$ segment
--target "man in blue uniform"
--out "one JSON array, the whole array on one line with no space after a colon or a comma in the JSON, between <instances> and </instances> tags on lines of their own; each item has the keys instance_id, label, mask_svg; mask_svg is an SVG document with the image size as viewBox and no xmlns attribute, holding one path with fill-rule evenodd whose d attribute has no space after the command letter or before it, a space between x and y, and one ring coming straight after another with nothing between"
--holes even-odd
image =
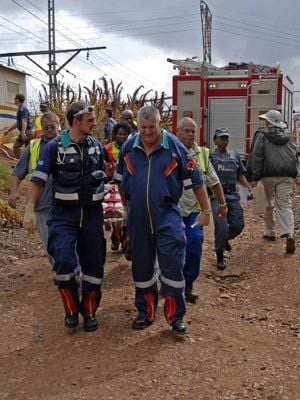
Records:
<instances>
[{"instance_id":1,"label":"man in blue uniform","mask_svg":"<svg viewBox=\"0 0 300 400\"><path fill-rule=\"evenodd\" d=\"M49 229L48 242L48 251L54 260L55 282L59 289L65 310L65 327L74 329L79 323L78 316L79 312L84 316L84 329L88 331L97 330L98 324L95 314L100 302L101 296L100 288L103 276L103 269L105 258L105 241L103 231L103 215L101 202L104 196L103 173L103 156L101 143L89 136L96 124L94 108L82 102L77 102L72 104L67 113L67 118L71 127L69 131L65 130L55 139L48 143L43 150L40 159L31 179L32 183L30 204L33 208L42 187L51 172L53 180L54 201L47 221ZM75 271L78 263L76 253L77 252L82 273L82 296L80 302Z\"/></svg>"},{"instance_id":2,"label":"man in blue uniform","mask_svg":"<svg viewBox=\"0 0 300 400\"><path fill-rule=\"evenodd\" d=\"M135 303L138 313L132 324L133 329L143 329L149 326L154 320L158 296L156 271L154 266L156 255L160 266L162 290L165 300L164 310L167 321L172 327L173 334L177 336L186 334L187 327L183 320L186 311L184 296L185 283L183 273L186 241L183 224L178 203L182 193L183 187L193 189L198 200L202 206L203 212L198 216L196 223L208 225L210 217L209 202L198 165L189 155L186 149L174 135L160 129L160 116L158 110L152 106L145 106L138 111L138 134L127 140L122 147L118 161L115 179L119 181L123 200L128 208L127 225L132 246L132 268L135 287Z\"/></svg>"},{"instance_id":3,"label":"man in blue uniform","mask_svg":"<svg viewBox=\"0 0 300 400\"><path fill-rule=\"evenodd\" d=\"M214 136L214 140L216 147L211 156L211 161L219 178L222 185L228 210L227 216L220 216L218 201L214 195L211 196L211 203L215 227L215 247L217 258L217 268L223 271L226 267L226 262L224 258L224 250L231 251L229 240L233 239L241 233L244 227L244 217L243 210L239 202L240 197L237 191L237 184L239 182L243 186L249 189L249 197L251 194L251 187L245 176L246 169L242 163L237 152L233 151L228 151L227 148L229 141L229 136L228 129L216 129Z\"/></svg>"}]
</instances>

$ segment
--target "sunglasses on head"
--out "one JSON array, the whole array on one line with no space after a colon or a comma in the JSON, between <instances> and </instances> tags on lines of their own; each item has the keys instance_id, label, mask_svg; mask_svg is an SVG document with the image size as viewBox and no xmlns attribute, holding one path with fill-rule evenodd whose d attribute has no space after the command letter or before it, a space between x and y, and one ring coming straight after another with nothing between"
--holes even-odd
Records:
<instances>
[{"instance_id":1,"label":"sunglasses on head","mask_svg":"<svg viewBox=\"0 0 300 400\"><path fill-rule=\"evenodd\" d=\"M94 111L94 106L87 106L86 108L81 110L72 116L75 117L82 115L86 113L90 113Z\"/></svg>"}]
</instances>

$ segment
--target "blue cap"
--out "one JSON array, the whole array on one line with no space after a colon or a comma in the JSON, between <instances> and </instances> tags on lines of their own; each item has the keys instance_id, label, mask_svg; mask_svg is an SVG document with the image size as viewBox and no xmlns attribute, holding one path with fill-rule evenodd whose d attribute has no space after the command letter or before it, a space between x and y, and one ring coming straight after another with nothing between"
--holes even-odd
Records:
<instances>
[{"instance_id":1,"label":"blue cap","mask_svg":"<svg viewBox=\"0 0 300 400\"><path fill-rule=\"evenodd\" d=\"M216 129L214 133L214 137L220 137L225 136L229 137L230 136L227 128L219 128L217 129Z\"/></svg>"}]
</instances>

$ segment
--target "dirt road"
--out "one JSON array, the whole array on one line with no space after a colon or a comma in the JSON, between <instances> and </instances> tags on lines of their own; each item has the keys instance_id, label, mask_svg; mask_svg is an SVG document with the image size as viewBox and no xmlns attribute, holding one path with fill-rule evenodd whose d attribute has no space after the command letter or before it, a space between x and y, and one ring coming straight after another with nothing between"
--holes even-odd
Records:
<instances>
[{"instance_id":1,"label":"dirt road","mask_svg":"<svg viewBox=\"0 0 300 400\"><path fill-rule=\"evenodd\" d=\"M133 289L129 264L121 254L108 253L102 303L98 315L101 327L96 332L86 333L80 328L72 335L66 333L63 327L63 311L57 290L53 284L50 269L40 247L36 251L36 237L28 237L21 228L0 228L0 396L1 400L92 400L159 399L239 400L243 399L286 400L300 400L300 253L299 214L300 196L295 201L298 247L295 255L284 255L284 242L265 243L262 239L263 222L247 211L247 226L244 232L233 244L233 249L228 260L229 267L223 272L216 272L210 229L206 232L205 251L201 276L196 285L200 297L197 304L188 306L187 318L190 332L183 341L174 341L163 316L163 301L160 299L157 319L153 325L144 331L133 331L130 324L136 312L133 305Z\"/></svg>"}]
</instances>

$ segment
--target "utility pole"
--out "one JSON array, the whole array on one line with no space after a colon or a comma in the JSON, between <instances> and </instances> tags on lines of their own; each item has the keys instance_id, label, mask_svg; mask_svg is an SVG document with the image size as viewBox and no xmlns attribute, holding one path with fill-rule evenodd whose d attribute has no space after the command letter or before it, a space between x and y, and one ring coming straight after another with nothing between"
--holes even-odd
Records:
<instances>
[{"instance_id":1,"label":"utility pole","mask_svg":"<svg viewBox=\"0 0 300 400\"><path fill-rule=\"evenodd\" d=\"M53 105L57 97L57 76L60 71L74 58L82 51L88 51L93 50L106 49L106 46L97 47L81 48L70 49L56 50L55 45L55 0L48 0L48 50L36 51L13 52L5 53L0 54L0 57L8 57L10 61L11 57L24 56L41 69L48 75L49 81L49 99L51 104ZM74 54L57 69L56 54L61 53L68 53L73 52ZM31 58L32 55L48 55L48 69L45 68L38 63L38 62Z\"/></svg>"},{"instance_id":2,"label":"utility pole","mask_svg":"<svg viewBox=\"0 0 300 400\"><path fill-rule=\"evenodd\" d=\"M56 65L55 42L55 4L54 0L48 0L48 37L49 59L48 67L49 81L49 87L50 103L53 104L56 98L57 90L57 80Z\"/></svg>"},{"instance_id":3,"label":"utility pole","mask_svg":"<svg viewBox=\"0 0 300 400\"><path fill-rule=\"evenodd\" d=\"M202 25L202 29L203 51L203 61L206 63L211 64L211 39L212 19L212 15L208 6L205 2L206 1L201 0L200 3L201 21Z\"/></svg>"}]
</instances>

